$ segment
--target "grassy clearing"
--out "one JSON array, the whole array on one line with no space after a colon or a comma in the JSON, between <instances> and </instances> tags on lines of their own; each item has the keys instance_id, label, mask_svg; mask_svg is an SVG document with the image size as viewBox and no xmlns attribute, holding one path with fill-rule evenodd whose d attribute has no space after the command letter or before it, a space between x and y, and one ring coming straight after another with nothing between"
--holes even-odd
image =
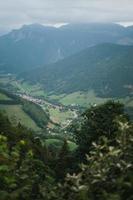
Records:
<instances>
[{"instance_id":1,"label":"grassy clearing","mask_svg":"<svg viewBox=\"0 0 133 200\"><path fill-rule=\"evenodd\" d=\"M74 118L73 117L73 112L69 110L65 111L60 111L60 109L58 108L50 108L49 111L51 120L56 123L61 124L65 122L66 120Z\"/></svg>"},{"instance_id":2,"label":"grassy clearing","mask_svg":"<svg viewBox=\"0 0 133 200\"><path fill-rule=\"evenodd\" d=\"M12 100L12 99L5 95L6 94L0 93L0 100Z\"/></svg>"},{"instance_id":3,"label":"grassy clearing","mask_svg":"<svg viewBox=\"0 0 133 200\"><path fill-rule=\"evenodd\" d=\"M26 82L18 81L16 80L14 76L9 77L9 76L6 75L3 77L4 76L0 77L0 83L4 84L5 85L9 85L18 92L25 93L27 93L33 96L39 97L42 96L40 97L45 97L47 96L45 91L42 88L40 84L32 85Z\"/></svg>"},{"instance_id":4,"label":"grassy clearing","mask_svg":"<svg viewBox=\"0 0 133 200\"><path fill-rule=\"evenodd\" d=\"M51 146L50 145L54 146L59 149L60 148L61 148L63 144L63 140L57 139L48 139L45 141L47 146ZM75 143L68 140L67 143L68 141L68 146L70 151L72 151L76 150L77 146Z\"/></svg>"},{"instance_id":5,"label":"grassy clearing","mask_svg":"<svg viewBox=\"0 0 133 200\"><path fill-rule=\"evenodd\" d=\"M26 83L28 82L23 82L23 83L19 81L20 82L16 81L13 81L12 84L13 86L19 90L19 91L23 93L27 93L32 96L41 97L45 97L47 96L45 92L41 87L39 84L33 85Z\"/></svg>"},{"instance_id":6,"label":"grassy clearing","mask_svg":"<svg viewBox=\"0 0 133 200\"><path fill-rule=\"evenodd\" d=\"M65 97L66 95L67 94L62 94L60 95L52 95L48 96L49 99L54 100L59 100Z\"/></svg>"},{"instance_id":7,"label":"grassy clearing","mask_svg":"<svg viewBox=\"0 0 133 200\"><path fill-rule=\"evenodd\" d=\"M103 98L97 97L95 93L93 92L95 91L90 91L86 92L78 92L72 93L70 94L65 96L58 101L64 105L77 105L87 107L94 104L99 104L104 102L108 100L108 98Z\"/></svg>"},{"instance_id":8,"label":"grassy clearing","mask_svg":"<svg viewBox=\"0 0 133 200\"><path fill-rule=\"evenodd\" d=\"M23 125L30 129L32 129L37 131L41 130L40 129L36 124L22 109L21 105L0 105L0 110L6 112L7 115L13 124L18 124L19 122Z\"/></svg>"},{"instance_id":9,"label":"grassy clearing","mask_svg":"<svg viewBox=\"0 0 133 200\"><path fill-rule=\"evenodd\" d=\"M35 97L42 97L46 98L47 96L48 95L44 92L46 91L44 91L40 89L41 90L36 91L32 91L30 94Z\"/></svg>"},{"instance_id":10,"label":"grassy clearing","mask_svg":"<svg viewBox=\"0 0 133 200\"><path fill-rule=\"evenodd\" d=\"M4 84L9 82L9 78L6 78L0 77L0 83Z\"/></svg>"},{"instance_id":11,"label":"grassy clearing","mask_svg":"<svg viewBox=\"0 0 133 200\"><path fill-rule=\"evenodd\" d=\"M101 104L105 102L110 99L112 98L103 98L97 97L95 93L93 92L95 91L90 91L88 92L78 92L72 93L68 95L64 95L66 96L60 98L59 101L61 103L64 105L78 105L86 107L89 107L90 105L97 104ZM133 98L129 97L124 97L126 98L113 98L114 100L122 102L127 107L133 107Z\"/></svg>"}]
</instances>

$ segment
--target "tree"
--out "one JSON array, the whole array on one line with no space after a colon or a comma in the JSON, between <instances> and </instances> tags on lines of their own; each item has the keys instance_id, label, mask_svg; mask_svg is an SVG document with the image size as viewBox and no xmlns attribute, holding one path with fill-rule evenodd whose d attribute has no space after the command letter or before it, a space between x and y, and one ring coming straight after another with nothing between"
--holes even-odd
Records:
<instances>
[{"instance_id":1,"label":"tree","mask_svg":"<svg viewBox=\"0 0 133 200\"><path fill-rule=\"evenodd\" d=\"M104 136L97 141L97 143L92 143L92 149L87 156L87 161L85 164L81 164L81 171L77 174L67 175L65 183L59 187L57 192L62 200L71 200L69 199L78 200L96 200L94 199L103 200L133 200L133 194L132 190L133 186L133 172L132 174L133 168L133 126L126 123L120 122L120 126L118 132L116 136L116 145L110 145L110 139Z\"/></svg>"},{"instance_id":2,"label":"tree","mask_svg":"<svg viewBox=\"0 0 133 200\"><path fill-rule=\"evenodd\" d=\"M128 118L125 114L124 111L124 107L122 103L112 101L108 101L107 103L97 106L94 106L87 110L83 115L84 119L79 130L75 130L74 136L75 134L76 141L79 146L79 150L81 154L81 157L88 153L90 148L93 141L97 141L100 136L106 136L106 137L115 141L115 137L119 127L119 125L117 122L117 118L121 117L122 118L126 120L128 120Z\"/></svg>"},{"instance_id":3,"label":"tree","mask_svg":"<svg viewBox=\"0 0 133 200\"><path fill-rule=\"evenodd\" d=\"M67 172L67 170L69 166L70 154L68 145L67 140L64 140L64 143L59 153L58 159L57 160L56 171L57 179L63 179L65 176Z\"/></svg>"}]
</instances>

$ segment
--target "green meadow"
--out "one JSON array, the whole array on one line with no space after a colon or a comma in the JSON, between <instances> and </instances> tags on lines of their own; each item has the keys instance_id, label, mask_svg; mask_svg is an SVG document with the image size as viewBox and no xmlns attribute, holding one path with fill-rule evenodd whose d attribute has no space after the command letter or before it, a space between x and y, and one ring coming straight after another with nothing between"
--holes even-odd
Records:
<instances>
[{"instance_id":1,"label":"green meadow","mask_svg":"<svg viewBox=\"0 0 133 200\"><path fill-rule=\"evenodd\" d=\"M14 124L15 122L15 125L19 123L19 122L26 127L30 129L32 129L37 131L41 130L40 129L36 124L23 110L21 106L22 105L0 105L0 110L7 114L7 115L12 123Z\"/></svg>"}]
</instances>

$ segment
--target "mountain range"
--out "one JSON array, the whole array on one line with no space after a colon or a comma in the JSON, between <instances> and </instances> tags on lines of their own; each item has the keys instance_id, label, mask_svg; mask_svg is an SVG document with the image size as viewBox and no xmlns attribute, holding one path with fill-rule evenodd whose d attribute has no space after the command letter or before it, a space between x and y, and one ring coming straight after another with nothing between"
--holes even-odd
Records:
<instances>
[{"instance_id":1,"label":"mountain range","mask_svg":"<svg viewBox=\"0 0 133 200\"><path fill-rule=\"evenodd\" d=\"M120 25L116 24L104 24L90 23L88 24L71 24L65 25L59 28L51 27L44 26L39 24L25 25L21 28L17 30L14 30L9 33L5 35L0 37L0 71L11 73L17 73L42 66L46 64L53 63L70 56L87 48L95 45L109 42L112 43L133 45L133 27L128 27L126 28Z\"/></svg>"},{"instance_id":2,"label":"mountain range","mask_svg":"<svg viewBox=\"0 0 133 200\"><path fill-rule=\"evenodd\" d=\"M90 23L88 24L69 24L62 26L59 28L45 26L38 24L25 25L20 29L11 31L10 33L0 37L0 71L3 72L16 74L19 79L34 84L40 83L47 92L52 92L60 94L65 93L70 93L78 91L84 91L93 90L100 96L130 96L133 92L133 80L132 76L133 72L133 26L126 27L116 24L104 24Z\"/></svg>"}]
</instances>

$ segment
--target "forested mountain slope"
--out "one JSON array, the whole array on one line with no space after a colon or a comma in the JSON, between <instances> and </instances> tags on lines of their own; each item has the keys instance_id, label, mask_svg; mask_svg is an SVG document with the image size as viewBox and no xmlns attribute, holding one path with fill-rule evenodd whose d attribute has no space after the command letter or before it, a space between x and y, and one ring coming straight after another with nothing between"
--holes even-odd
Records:
<instances>
[{"instance_id":1,"label":"forested mountain slope","mask_svg":"<svg viewBox=\"0 0 133 200\"><path fill-rule=\"evenodd\" d=\"M132 96L133 90L133 76L132 78L133 72L133 46L127 46L112 44L103 44L92 47L82 51L72 56L58 62L50 65L46 65L43 67L21 74L20 77L23 77L25 81L28 81L32 83L41 83L45 89L49 92L54 91L52 92L59 93L71 93L77 91L87 91L91 89L95 90L98 95L105 96L119 96L117 97L124 96L128 96L126 95Z\"/></svg>"}]
</instances>

